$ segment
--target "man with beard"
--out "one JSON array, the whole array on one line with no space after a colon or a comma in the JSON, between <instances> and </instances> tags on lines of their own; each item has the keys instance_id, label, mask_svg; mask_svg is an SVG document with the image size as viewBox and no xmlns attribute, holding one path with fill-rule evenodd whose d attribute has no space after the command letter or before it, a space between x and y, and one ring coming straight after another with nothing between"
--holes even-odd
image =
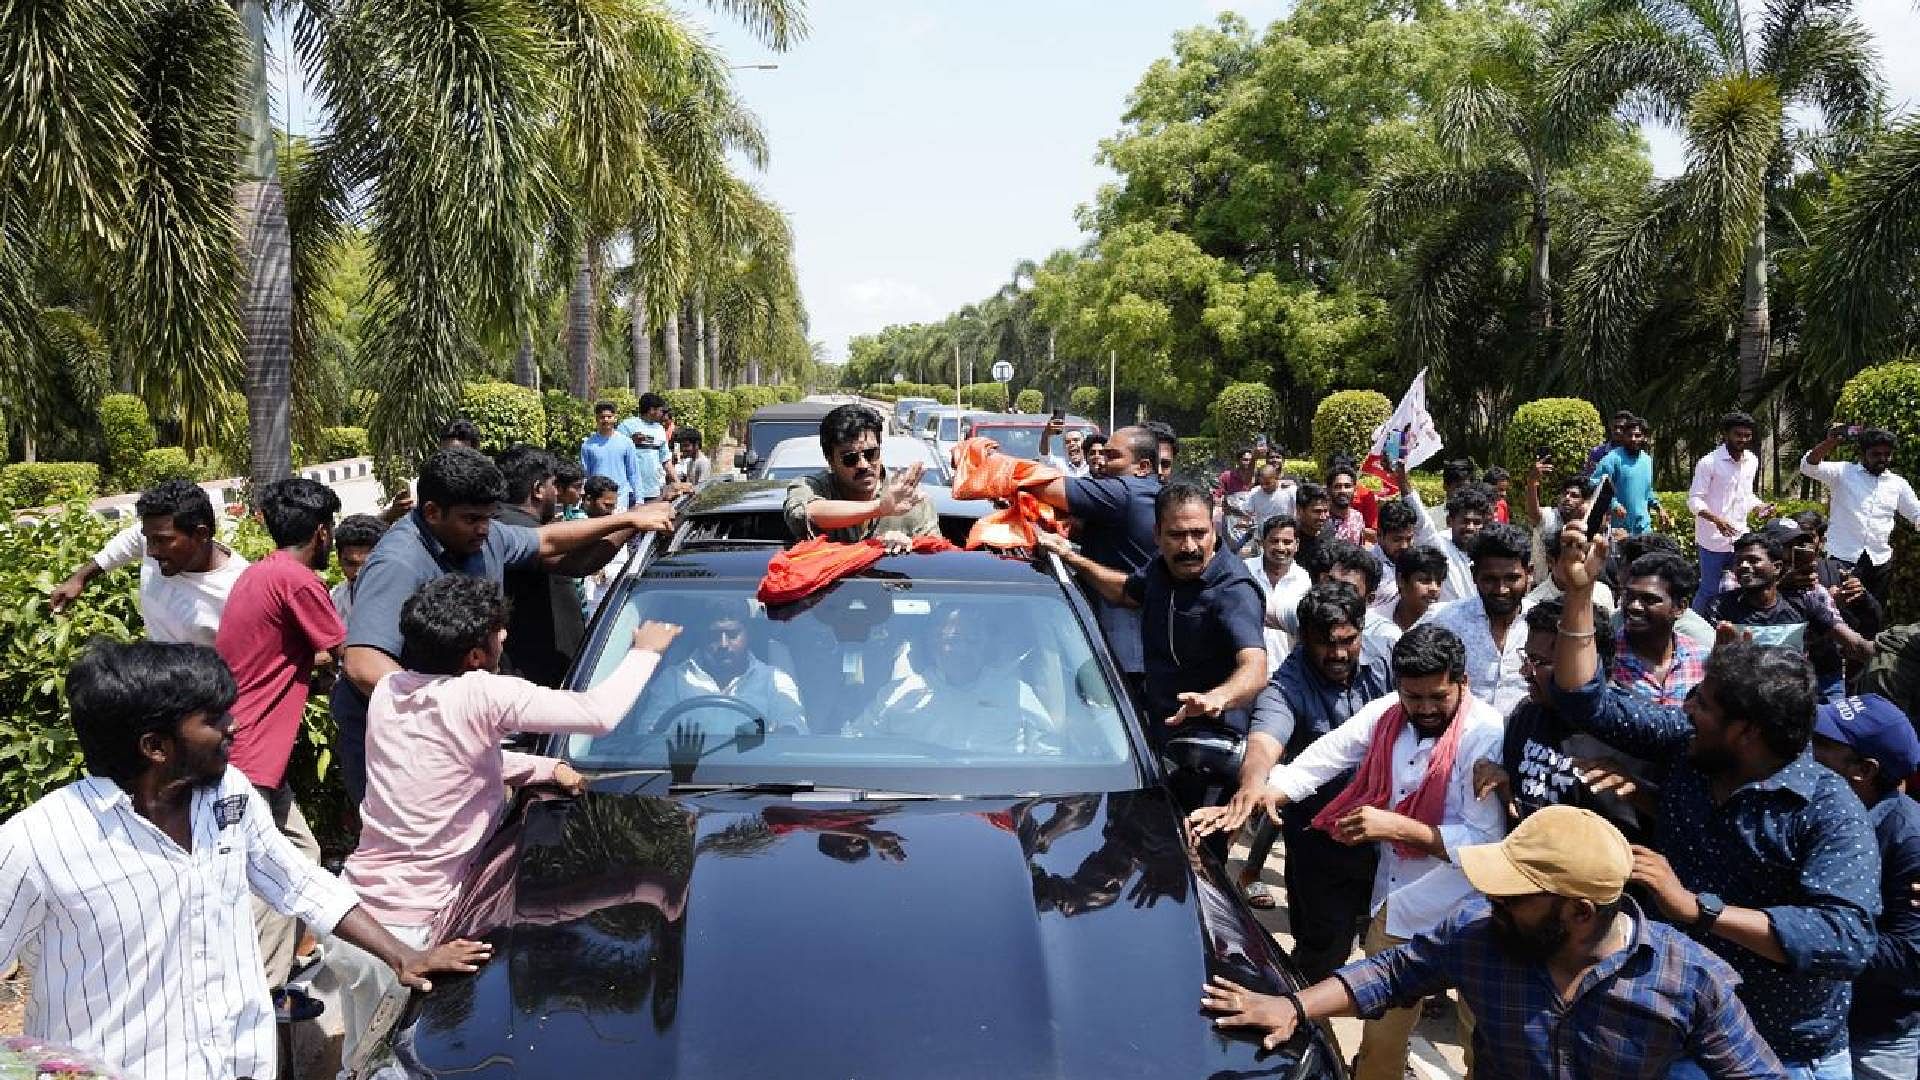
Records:
<instances>
[{"instance_id":1,"label":"man with beard","mask_svg":"<svg viewBox=\"0 0 1920 1080\"><path fill-rule=\"evenodd\" d=\"M189 644L97 642L76 662L66 681L73 724L90 776L51 792L0 827L0 891L10 899L0 912L0 964L24 957L32 987L25 1014L25 1034L99 1058L115 1075L217 1080L239 1077L273 1080L277 1061L275 1025L247 900L256 894L281 913L365 950L406 985L427 990L429 972L472 971L490 947L458 940L426 952L395 939L365 910L353 890L295 851L274 826L269 810L246 777L228 764L236 684L213 649Z\"/></svg>"},{"instance_id":2,"label":"man with beard","mask_svg":"<svg viewBox=\"0 0 1920 1080\"><path fill-rule=\"evenodd\" d=\"M1879 428L1860 429L1835 423L1824 440L1807 451L1800 462L1799 473L1830 488L1832 500L1827 546L1830 555L1858 576L1869 592L1884 605L1891 581L1891 537L1896 515L1920 528L1920 502L1907 480L1889 469L1898 446L1894 434ZM1824 460L1851 432L1855 437L1858 461L1842 463Z\"/></svg>"},{"instance_id":3,"label":"man with beard","mask_svg":"<svg viewBox=\"0 0 1920 1080\"><path fill-rule=\"evenodd\" d=\"M1733 990L1739 978L1727 964L1674 928L1648 918L1624 889L1635 862L1624 835L1597 815L1575 807L1554 806L1530 817L1500 843L1463 847L1459 852L1463 874L1486 900L1470 900L1439 929L1345 968L1296 994L1259 995L1217 975L1204 990L1203 1003L1221 1028L1264 1028L1263 1047L1279 1048L1302 1022L1343 1015L1377 1016L1387 1009L1455 988L1480 1021L1473 1030L1473 1056L1481 1080L1573 1080L1578 1077L1660 1077L1677 1062L1691 1060L1707 1077L1758 1080L1784 1074Z\"/></svg>"},{"instance_id":4,"label":"man with beard","mask_svg":"<svg viewBox=\"0 0 1920 1080\"><path fill-rule=\"evenodd\" d=\"M765 721L766 730L803 733L807 730L798 688L792 676L757 657L750 648L749 628L752 612L748 602L715 602L691 637L695 644L694 653L661 675L659 683L647 699L646 729L672 706L697 697L726 697L742 703ZM697 728L704 720L710 728L722 724L730 732L747 717L740 711L722 706L708 709L694 709L683 715Z\"/></svg>"},{"instance_id":5,"label":"man with beard","mask_svg":"<svg viewBox=\"0 0 1920 1080\"><path fill-rule=\"evenodd\" d=\"M794 480L788 488L784 515L793 538L803 540L820 534L844 543L879 538L891 555L907 551L914 537L940 535L938 516L919 488L923 467L918 463L894 476L888 476L880 458L884 423L879 413L866 405L848 404L836 408L820 421L819 439L829 468Z\"/></svg>"},{"instance_id":6,"label":"man with beard","mask_svg":"<svg viewBox=\"0 0 1920 1080\"><path fill-rule=\"evenodd\" d=\"M1306 800L1352 771L1353 780L1313 818L1311 825L1347 845L1375 844L1380 852L1369 901L1373 917L1362 946L1371 957L1433 930L1472 889L1459 870L1458 851L1463 845L1494 842L1506 832L1505 810L1491 797L1475 796L1473 764L1498 754L1503 729L1500 715L1468 691L1465 647L1448 629L1421 625L1403 636L1392 651L1396 691L1371 703L1305 749L1296 759L1273 769L1262 792L1237 806L1198 809L1188 817L1197 837L1215 833L1251 802L1277 823L1282 808ZM1409 1039L1421 1010L1417 1005L1387 1010L1366 1025L1354 1073L1358 1080L1402 1080Z\"/></svg>"},{"instance_id":7,"label":"man with beard","mask_svg":"<svg viewBox=\"0 0 1920 1080\"><path fill-rule=\"evenodd\" d=\"M1756 423L1751 414L1735 411L1721 419L1722 445L1697 461L1688 495L1688 509L1696 520L1696 543L1699 554L1701 578L1712 586L1696 595L1694 608L1704 615L1720 578L1733 561L1732 541L1747 531L1746 522L1753 512L1771 513L1754 488L1760 464L1756 455L1748 452L1755 439Z\"/></svg>"},{"instance_id":8,"label":"man with beard","mask_svg":"<svg viewBox=\"0 0 1920 1080\"><path fill-rule=\"evenodd\" d=\"M1645 420L1635 417L1625 427L1625 441L1608 452L1595 467L1587 482L1597 486L1605 478L1612 482L1612 505L1625 515L1625 527L1628 535L1638 535L1652 529L1656 519L1663 528L1670 525L1666 512L1653 497L1654 469L1652 456L1648 449L1648 432Z\"/></svg>"},{"instance_id":9,"label":"man with beard","mask_svg":"<svg viewBox=\"0 0 1920 1080\"><path fill-rule=\"evenodd\" d=\"M996 632L979 611L956 605L933 620L925 645L926 660L915 662L915 669L885 688L865 715L849 726L848 735L903 737L953 749L1005 754L1055 754L1061 749L1059 724L1049 716L1037 693L1011 664L996 664Z\"/></svg>"},{"instance_id":10,"label":"man with beard","mask_svg":"<svg viewBox=\"0 0 1920 1080\"><path fill-rule=\"evenodd\" d=\"M1691 613L1689 602L1699 580L1692 564L1674 554L1656 551L1635 558L1623 575L1610 676L1613 683L1663 706L1679 707L1703 678L1709 648L1677 630L1679 621ZM1594 582L1596 594L1604 583Z\"/></svg>"},{"instance_id":11,"label":"man with beard","mask_svg":"<svg viewBox=\"0 0 1920 1080\"><path fill-rule=\"evenodd\" d=\"M1805 591L1789 591L1781 587L1787 570L1787 547L1805 536L1792 522L1781 522L1784 529L1743 535L1734 545L1735 588L1718 594L1708 607L1707 617L1716 624L1728 623L1760 645L1785 647L1805 655L1810 627L1832 635L1851 651L1863 652L1865 645L1838 617L1831 605L1818 603Z\"/></svg>"},{"instance_id":12,"label":"man with beard","mask_svg":"<svg viewBox=\"0 0 1920 1080\"><path fill-rule=\"evenodd\" d=\"M1540 503L1540 488L1542 481L1550 477L1553 469L1552 460L1542 459L1527 474L1524 508L1534 528L1533 570L1536 580L1547 578L1552 561L1545 551L1544 539L1548 536L1557 536L1568 523L1584 521L1587 513L1589 494L1584 477L1572 476L1560 480L1552 507L1542 507Z\"/></svg>"},{"instance_id":13,"label":"man with beard","mask_svg":"<svg viewBox=\"0 0 1920 1080\"><path fill-rule=\"evenodd\" d=\"M1674 763L1661 788L1654 849L1635 847L1633 880L1645 888L1662 918L1688 929L1734 968L1743 980L1739 993L1759 1029L1794 1080L1836 1080L1850 1076L1846 1021L1853 981L1872 957L1880 898L1880 859L1864 809L1840 777L1817 764L1807 751L1815 717L1815 690L1805 658L1794 651L1736 642L1720 646L1708 660L1704 681L1687 697L1684 709L1658 706L1600 679L1590 588L1607 561L1605 537L1591 543L1578 528L1563 533L1561 564L1568 587L1555 658L1555 706L1570 724L1637 758ZM1683 1079L1699 1074L1683 1064L1672 1075Z\"/></svg>"},{"instance_id":14,"label":"man with beard","mask_svg":"<svg viewBox=\"0 0 1920 1080\"><path fill-rule=\"evenodd\" d=\"M586 625L581 594L575 590L576 579L550 572L535 563L505 570L503 584L511 608L505 664L510 671L545 687L559 687L585 639ZM555 478L558 462L547 451L520 444L500 454L498 462L506 487L506 497L496 513L499 523L535 529L553 520L559 502Z\"/></svg>"},{"instance_id":15,"label":"man with beard","mask_svg":"<svg viewBox=\"0 0 1920 1080\"><path fill-rule=\"evenodd\" d=\"M1367 529L1364 516L1354 505L1355 495L1358 485L1358 470L1348 461L1343 459L1334 463L1327 472L1326 485L1330 502L1330 519L1326 528L1329 538L1357 545L1365 543Z\"/></svg>"},{"instance_id":16,"label":"man with beard","mask_svg":"<svg viewBox=\"0 0 1920 1080\"><path fill-rule=\"evenodd\" d=\"M1463 482L1449 493L1444 506L1446 530L1434 534L1430 542L1447 556L1449 564L1448 576L1440 597L1442 603L1475 596L1472 554L1474 540L1492 519L1495 498L1492 489L1475 482ZM1425 512L1416 489L1408 485L1406 498L1418 511Z\"/></svg>"},{"instance_id":17,"label":"man with beard","mask_svg":"<svg viewBox=\"0 0 1920 1080\"><path fill-rule=\"evenodd\" d=\"M1398 599L1397 563L1401 555L1412 547L1425 531L1426 517L1403 499L1392 499L1379 502L1377 513L1376 542L1369 548L1378 558L1382 567L1381 584L1367 600L1370 605L1391 613Z\"/></svg>"},{"instance_id":18,"label":"man with beard","mask_svg":"<svg viewBox=\"0 0 1920 1080\"><path fill-rule=\"evenodd\" d=\"M1260 553L1245 560L1249 573L1260 587L1268 610L1294 608L1311 585L1309 573L1297 562L1298 524L1291 516L1281 514L1268 517L1260 526ZM1269 668L1276 668L1292 648L1291 635L1269 623L1265 632Z\"/></svg>"},{"instance_id":19,"label":"man with beard","mask_svg":"<svg viewBox=\"0 0 1920 1080\"><path fill-rule=\"evenodd\" d=\"M1495 522L1484 527L1473 539L1472 564L1476 596L1431 608L1421 622L1446 628L1462 641L1466 649L1468 681L1473 693L1503 715L1527 697L1527 683L1521 672L1527 629L1520 611L1530 585L1528 537L1519 527Z\"/></svg>"}]
</instances>

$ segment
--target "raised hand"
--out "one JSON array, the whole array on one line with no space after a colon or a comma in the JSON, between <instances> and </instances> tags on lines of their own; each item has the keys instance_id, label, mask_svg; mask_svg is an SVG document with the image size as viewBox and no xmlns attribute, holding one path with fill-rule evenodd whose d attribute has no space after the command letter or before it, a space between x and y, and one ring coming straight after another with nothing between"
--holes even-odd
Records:
<instances>
[{"instance_id":1,"label":"raised hand","mask_svg":"<svg viewBox=\"0 0 1920 1080\"><path fill-rule=\"evenodd\" d=\"M1202 1006L1206 1011L1223 1014L1214 1019L1215 1026L1223 1028L1260 1027L1268 1029L1261 1046L1267 1050L1277 1049L1291 1039L1303 1018L1291 999L1254 993L1221 976L1214 976L1203 991Z\"/></svg>"},{"instance_id":2,"label":"raised hand","mask_svg":"<svg viewBox=\"0 0 1920 1080\"><path fill-rule=\"evenodd\" d=\"M682 627L677 624L648 620L634 630L632 649L650 651L663 656L682 632Z\"/></svg>"}]
</instances>

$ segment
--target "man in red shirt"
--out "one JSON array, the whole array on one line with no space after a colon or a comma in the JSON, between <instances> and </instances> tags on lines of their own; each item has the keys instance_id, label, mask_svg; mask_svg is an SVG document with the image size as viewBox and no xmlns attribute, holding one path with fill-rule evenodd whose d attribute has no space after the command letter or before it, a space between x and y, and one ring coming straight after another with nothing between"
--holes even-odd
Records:
<instances>
[{"instance_id":1,"label":"man in red shirt","mask_svg":"<svg viewBox=\"0 0 1920 1080\"><path fill-rule=\"evenodd\" d=\"M1254 484L1254 453L1250 448L1241 451L1234 466L1222 471L1218 477L1219 496L1222 498L1251 490Z\"/></svg>"},{"instance_id":2,"label":"man in red shirt","mask_svg":"<svg viewBox=\"0 0 1920 1080\"><path fill-rule=\"evenodd\" d=\"M215 648L232 671L239 692L234 704L230 761L253 784L271 808L275 825L297 849L317 862L321 852L286 780L289 759L299 734L317 659L337 661L347 632L317 571L327 566L340 498L324 484L294 477L265 487L259 509L277 550L251 566L235 581L215 639ZM255 899L255 921L269 986L281 988L291 971L297 938L297 924Z\"/></svg>"}]
</instances>

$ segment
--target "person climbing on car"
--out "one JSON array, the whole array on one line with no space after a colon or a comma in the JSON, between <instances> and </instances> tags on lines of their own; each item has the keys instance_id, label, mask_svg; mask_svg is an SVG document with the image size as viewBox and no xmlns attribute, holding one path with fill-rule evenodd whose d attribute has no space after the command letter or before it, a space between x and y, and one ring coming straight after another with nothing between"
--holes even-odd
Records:
<instances>
[{"instance_id":1,"label":"person climbing on car","mask_svg":"<svg viewBox=\"0 0 1920 1080\"><path fill-rule=\"evenodd\" d=\"M848 404L833 409L820 423L820 441L828 463L828 469L795 479L788 488L784 514L793 538L802 540L822 535L836 541L855 542L876 538L883 542L889 555L906 553L915 537L939 537L939 518L918 487L923 470L919 463L890 477L881 462L881 442L885 424L879 413L866 405Z\"/></svg>"}]
</instances>

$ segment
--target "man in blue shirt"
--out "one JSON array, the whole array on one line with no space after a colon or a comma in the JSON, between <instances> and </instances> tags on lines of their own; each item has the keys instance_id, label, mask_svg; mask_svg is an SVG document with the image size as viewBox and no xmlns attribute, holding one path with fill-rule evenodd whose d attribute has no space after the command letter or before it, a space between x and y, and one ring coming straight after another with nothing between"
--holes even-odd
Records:
<instances>
[{"instance_id":1,"label":"man in blue shirt","mask_svg":"<svg viewBox=\"0 0 1920 1080\"><path fill-rule=\"evenodd\" d=\"M1920 742L1907 715L1885 698L1872 694L1845 698L1820 706L1814 728L1813 751L1815 758L1846 780L1850 789L1866 804L1879 847L1882 865L1879 939L1872 958L1856 983L1848 1022L1854 1080L1913 1080L1920 1065L1920 913L1908 899L1909 890L1920 877L1920 805L1905 793L1903 780L1920 768Z\"/></svg>"},{"instance_id":2,"label":"man in blue shirt","mask_svg":"<svg viewBox=\"0 0 1920 1080\"><path fill-rule=\"evenodd\" d=\"M1563 533L1560 575L1568 585L1555 658L1555 705L1568 723L1631 755L1674 764L1661 792L1655 849L1634 847L1634 880L1646 889L1662 917L1689 930L1741 974L1741 999L1792 1080L1843 1080L1851 1075L1846 1022L1854 980L1873 956L1880 905L1880 858L1865 811L1841 778L1816 763L1808 752L1817 699L1805 657L1789 650L1737 643L1720 646L1708 660L1704 679L1681 708L1662 707L1604 682L1599 669L1590 596L1607 558L1605 537L1591 544L1577 526ZM1683 1079L1700 1073L1685 1062L1670 1075Z\"/></svg>"},{"instance_id":3,"label":"man in blue shirt","mask_svg":"<svg viewBox=\"0 0 1920 1080\"><path fill-rule=\"evenodd\" d=\"M474 449L459 448L439 450L424 461L417 484L419 506L386 531L357 579L342 665L343 678L335 683L330 706L338 728L338 753L348 794L357 805L365 790L364 742L367 701L379 678L400 669L400 611L419 586L446 573L463 573L503 584L506 569L539 563L551 572L576 577L590 574L607 564L636 531L668 532L674 526L671 508L662 503L601 517L551 523L535 529L498 522L493 517L506 492L503 475L493 461Z\"/></svg>"},{"instance_id":4,"label":"man in blue shirt","mask_svg":"<svg viewBox=\"0 0 1920 1080\"><path fill-rule=\"evenodd\" d=\"M638 454L638 479L634 487L634 499L636 503L659 498L664 480L672 479L665 469L669 453L668 436L666 425L667 403L661 395L650 392L639 397L637 415L626 419L618 426L618 431L631 439Z\"/></svg>"},{"instance_id":5,"label":"man in blue shirt","mask_svg":"<svg viewBox=\"0 0 1920 1080\"><path fill-rule=\"evenodd\" d=\"M1483 1080L1621 1080L1659 1076L1676 1062L1689 1058L1716 1080L1771 1080L1785 1074L1733 991L1740 979L1723 961L1672 928L1647 918L1624 889L1636 861L1623 835L1596 814L1573 806L1552 806L1525 820L1501 842L1460 848L1461 870L1486 900L1469 899L1441 928L1343 968L1296 994L1259 995L1217 975L1203 991L1203 1003L1222 1028L1264 1028L1263 1046L1273 1050L1288 1040L1302 1021L1354 1014L1371 1018L1455 986L1478 1020L1472 1033L1474 1072Z\"/></svg>"},{"instance_id":6,"label":"man in blue shirt","mask_svg":"<svg viewBox=\"0 0 1920 1080\"><path fill-rule=\"evenodd\" d=\"M585 476L604 476L614 481L618 488L617 509L624 509L642 500L635 495L641 488L642 465L639 451L631 438L617 428L617 407L612 402L600 401L595 406L597 432L584 438L579 452Z\"/></svg>"},{"instance_id":7,"label":"man in blue shirt","mask_svg":"<svg viewBox=\"0 0 1920 1080\"><path fill-rule=\"evenodd\" d=\"M1653 499L1654 467L1651 455L1646 449L1648 439L1645 421L1635 417L1624 425L1625 441L1607 452L1593 470L1589 483L1597 485L1604 477L1612 479L1614 504L1626 514L1626 530L1629 535L1638 535L1651 529L1655 517L1659 519L1663 527L1670 525L1665 510Z\"/></svg>"}]
</instances>

